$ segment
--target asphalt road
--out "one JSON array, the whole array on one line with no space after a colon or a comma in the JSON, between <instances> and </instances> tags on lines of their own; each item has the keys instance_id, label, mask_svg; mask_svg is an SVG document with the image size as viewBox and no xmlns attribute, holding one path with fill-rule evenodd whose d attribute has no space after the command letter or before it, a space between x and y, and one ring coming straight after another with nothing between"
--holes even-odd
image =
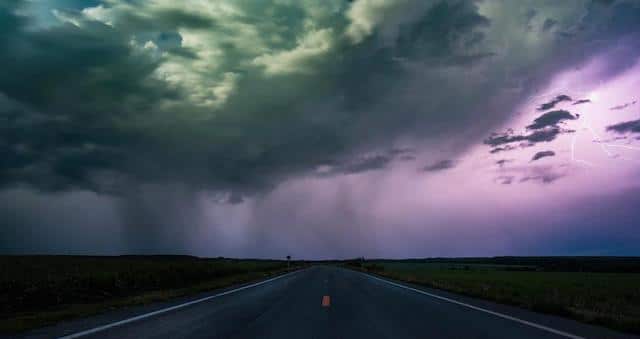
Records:
<instances>
[{"instance_id":1,"label":"asphalt road","mask_svg":"<svg viewBox=\"0 0 640 339\"><path fill-rule=\"evenodd\" d=\"M315 266L255 285L246 286L239 290L232 289L186 300L113 313L82 321L76 321L27 333L24 337L57 337L79 333L82 338L341 338L519 338L623 338L628 336L602 328L578 323L574 321L545 315L434 290L399 284L351 270L327 266ZM124 323L113 326L109 325L119 321ZM95 330L102 325L103 330Z\"/></svg>"}]
</instances>

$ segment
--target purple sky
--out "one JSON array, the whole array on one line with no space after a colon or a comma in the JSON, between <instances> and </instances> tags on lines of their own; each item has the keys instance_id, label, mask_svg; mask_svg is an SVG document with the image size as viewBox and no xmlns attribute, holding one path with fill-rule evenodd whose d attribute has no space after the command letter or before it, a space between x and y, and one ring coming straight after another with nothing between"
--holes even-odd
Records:
<instances>
[{"instance_id":1,"label":"purple sky","mask_svg":"<svg viewBox=\"0 0 640 339\"><path fill-rule=\"evenodd\" d=\"M640 44L640 5L635 1L407 1L247 2L230 1L192 2L158 1L136 4L121 0L97 2L53 0L0 5L0 58L10 71L0 75L0 153L5 161L0 166L0 252L81 254L180 253L207 256L319 258L532 255L640 255Z\"/></svg>"}]
</instances>

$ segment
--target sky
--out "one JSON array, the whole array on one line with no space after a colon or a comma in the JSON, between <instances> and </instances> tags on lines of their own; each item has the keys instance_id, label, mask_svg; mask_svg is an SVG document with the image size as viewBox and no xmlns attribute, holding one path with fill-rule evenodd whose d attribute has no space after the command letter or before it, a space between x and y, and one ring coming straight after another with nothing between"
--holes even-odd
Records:
<instances>
[{"instance_id":1,"label":"sky","mask_svg":"<svg viewBox=\"0 0 640 339\"><path fill-rule=\"evenodd\" d=\"M450 0L10 0L0 2L0 225L0 254L184 254L207 256L322 259L326 258L536 255L640 255L640 2L633 0Z\"/></svg>"}]
</instances>

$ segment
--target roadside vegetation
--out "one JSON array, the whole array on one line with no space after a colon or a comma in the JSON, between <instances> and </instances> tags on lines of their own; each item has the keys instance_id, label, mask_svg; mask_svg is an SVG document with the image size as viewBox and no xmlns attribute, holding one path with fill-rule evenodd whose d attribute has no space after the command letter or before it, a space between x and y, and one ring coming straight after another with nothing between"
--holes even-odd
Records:
<instances>
[{"instance_id":1,"label":"roadside vegetation","mask_svg":"<svg viewBox=\"0 0 640 339\"><path fill-rule=\"evenodd\" d=\"M419 260L352 260L346 262L349 267L359 269L398 280L526 308L538 312L558 315L627 332L640 333L640 258L576 257L572 258L532 257L503 257L498 258L427 259Z\"/></svg>"},{"instance_id":2,"label":"roadside vegetation","mask_svg":"<svg viewBox=\"0 0 640 339\"><path fill-rule=\"evenodd\" d=\"M63 256L0 256L0 332L13 332L41 326L66 319L99 313L109 309L133 305L144 304L261 279L288 270L287 261L263 260L209 259L186 256L117 256L113 257ZM291 263L293 268L302 263Z\"/></svg>"}]
</instances>

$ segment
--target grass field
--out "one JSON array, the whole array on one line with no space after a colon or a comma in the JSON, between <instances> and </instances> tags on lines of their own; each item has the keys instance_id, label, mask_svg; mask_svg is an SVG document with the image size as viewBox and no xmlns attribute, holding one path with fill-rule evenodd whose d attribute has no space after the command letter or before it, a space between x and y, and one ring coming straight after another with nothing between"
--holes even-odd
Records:
<instances>
[{"instance_id":1,"label":"grass field","mask_svg":"<svg viewBox=\"0 0 640 339\"><path fill-rule=\"evenodd\" d=\"M204 259L187 256L128 256L106 257L62 256L0 256L0 332L11 332L36 327L66 319L98 313L108 309L157 301L260 279L288 269L285 261L262 260Z\"/></svg>"},{"instance_id":2,"label":"grass field","mask_svg":"<svg viewBox=\"0 0 640 339\"><path fill-rule=\"evenodd\" d=\"M446 260L436 261L379 261L351 262L350 265L395 279L522 307L540 312L559 315L628 332L640 333L640 273L636 273L636 266L632 263L615 261L613 265L607 266L599 262L595 265L583 262L577 266L559 265L559 261L548 261L544 264L533 262L516 262L505 264L498 264L489 261L481 262ZM564 266L566 271L559 270Z\"/></svg>"},{"instance_id":3,"label":"grass field","mask_svg":"<svg viewBox=\"0 0 640 339\"><path fill-rule=\"evenodd\" d=\"M128 256L106 257L58 256L0 256L0 332L11 332L40 326L66 319L99 313L109 309L148 303L260 279L287 270L287 262L268 260L208 259L185 256ZM545 313L555 314L630 332L640 333L640 258L583 257L571 258L535 257L503 257L499 258L478 258L391 260L358 260L339 262L317 262L325 264L339 264L365 270L395 279L442 289L526 308ZM295 267L304 263L292 263Z\"/></svg>"}]
</instances>

